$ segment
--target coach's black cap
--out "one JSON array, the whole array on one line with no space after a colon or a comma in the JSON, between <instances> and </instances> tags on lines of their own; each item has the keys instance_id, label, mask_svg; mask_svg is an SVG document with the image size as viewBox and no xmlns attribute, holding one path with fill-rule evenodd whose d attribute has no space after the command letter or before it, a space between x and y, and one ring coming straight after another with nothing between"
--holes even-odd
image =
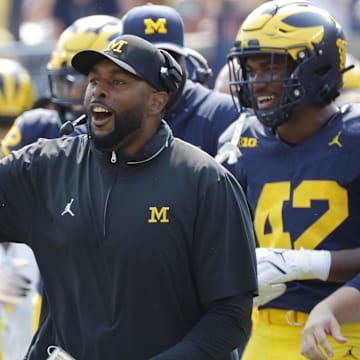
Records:
<instances>
[{"instance_id":1,"label":"coach's black cap","mask_svg":"<svg viewBox=\"0 0 360 360\"><path fill-rule=\"evenodd\" d=\"M167 67L166 57L153 45L149 42L139 37L132 35L121 35L110 42L102 51L88 50L84 50L76 53L72 59L72 65L75 70L85 75L89 73L95 64L101 60L107 59L113 62L125 70L150 84L151 86L160 91L168 91L160 75L163 67Z\"/></svg>"}]
</instances>

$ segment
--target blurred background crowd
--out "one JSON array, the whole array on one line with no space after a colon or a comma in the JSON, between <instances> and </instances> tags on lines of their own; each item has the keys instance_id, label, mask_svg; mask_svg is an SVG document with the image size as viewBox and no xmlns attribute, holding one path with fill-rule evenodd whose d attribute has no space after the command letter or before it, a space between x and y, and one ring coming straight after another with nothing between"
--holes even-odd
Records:
<instances>
[{"instance_id":1,"label":"blurred background crowd","mask_svg":"<svg viewBox=\"0 0 360 360\"><path fill-rule=\"evenodd\" d=\"M94 14L105 14L117 16L121 16L132 7L145 4L149 1L133 0L2 0L0 4L0 56L14 59L19 61L29 69L37 90L37 96L42 97L48 89L47 77L45 69L51 52L59 34L77 18ZM185 45L195 49L204 55L213 71L213 75L209 82L209 87L213 86L215 78L222 66L226 61L226 57L242 21L249 12L257 6L267 1L261 0L168 0L155 1L151 3L173 6L182 16L185 27ZM360 37L360 0L313 0L328 9L337 19L345 30L349 44L349 52L357 58L360 57L360 49L358 45Z\"/></svg>"}]
</instances>

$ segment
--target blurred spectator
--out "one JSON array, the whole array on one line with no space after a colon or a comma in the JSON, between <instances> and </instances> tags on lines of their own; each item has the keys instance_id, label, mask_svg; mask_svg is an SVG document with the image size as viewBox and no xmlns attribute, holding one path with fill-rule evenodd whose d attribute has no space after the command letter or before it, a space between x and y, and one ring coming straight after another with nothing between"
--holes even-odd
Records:
<instances>
[{"instance_id":1,"label":"blurred spectator","mask_svg":"<svg viewBox=\"0 0 360 360\"><path fill-rule=\"evenodd\" d=\"M203 0L177 0L174 4L175 9L178 11L182 18L184 23L184 30L186 33L197 32L212 32L214 27L213 19L212 14L208 9L207 5L207 1ZM217 3L212 0L212 7L217 9Z\"/></svg>"},{"instance_id":2,"label":"blurred spectator","mask_svg":"<svg viewBox=\"0 0 360 360\"><path fill-rule=\"evenodd\" d=\"M19 40L19 32L21 17L18 15L21 14L21 9L23 0L1 0L0 11L0 28L6 29L11 33L15 40Z\"/></svg>"},{"instance_id":3,"label":"blurred spectator","mask_svg":"<svg viewBox=\"0 0 360 360\"><path fill-rule=\"evenodd\" d=\"M351 29L350 21L350 14L351 4L354 0L312 0L313 3L321 6L325 8L329 12L335 16L337 21L341 24L345 34L347 38L350 33Z\"/></svg>"},{"instance_id":4,"label":"blurred spectator","mask_svg":"<svg viewBox=\"0 0 360 360\"><path fill-rule=\"evenodd\" d=\"M360 1L358 0L351 0L349 15L350 15L350 22L352 31L359 32L360 32Z\"/></svg>"},{"instance_id":5,"label":"blurred spectator","mask_svg":"<svg viewBox=\"0 0 360 360\"><path fill-rule=\"evenodd\" d=\"M158 5L166 5L170 6L173 5L174 1L172 0L155 0L151 1L147 0L116 0L119 13L122 16L133 7L144 5L150 2L150 3Z\"/></svg>"},{"instance_id":6,"label":"blurred spectator","mask_svg":"<svg viewBox=\"0 0 360 360\"><path fill-rule=\"evenodd\" d=\"M57 33L59 34L66 28L79 18L92 15L96 15L100 14L111 15L115 16L119 14L118 0L54 0L53 18L54 18Z\"/></svg>"},{"instance_id":7,"label":"blurred spectator","mask_svg":"<svg viewBox=\"0 0 360 360\"><path fill-rule=\"evenodd\" d=\"M217 39L214 47L213 60L213 71L216 76L226 62L226 57L233 44L240 26L245 18L253 8L253 1L244 2L246 1L240 2L236 0L224 0L217 16Z\"/></svg>"},{"instance_id":8,"label":"blurred spectator","mask_svg":"<svg viewBox=\"0 0 360 360\"><path fill-rule=\"evenodd\" d=\"M53 16L53 6L54 0L23 0L22 9L21 14L17 14L21 19L19 33L20 41L27 45L32 45L41 44L45 41L51 41L58 37L55 34L55 26Z\"/></svg>"},{"instance_id":9,"label":"blurred spectator","mask_svg":"<svg viewBox=\"0 0 360 360\"><path fill-rule=\"evenodd\" d=\"M346 66L354 65L354 68L344 73L343 78L344 84L339 97L335 100L339 106L344 104L353 103L360 103L360 61L350 53L346 53Z\"/></svg>"},{"instance_id":10,"label":"blurred spectator","mask_svg":"<svg viewBox=\"0 0 360 360\"><path fill-rule=\"evenodd\" d=\"M0 28L0 46L5 45L12 43L15 39L13 35L12 35L10 31L9 31L5 28Z\"/></svg>"}]
</instances>

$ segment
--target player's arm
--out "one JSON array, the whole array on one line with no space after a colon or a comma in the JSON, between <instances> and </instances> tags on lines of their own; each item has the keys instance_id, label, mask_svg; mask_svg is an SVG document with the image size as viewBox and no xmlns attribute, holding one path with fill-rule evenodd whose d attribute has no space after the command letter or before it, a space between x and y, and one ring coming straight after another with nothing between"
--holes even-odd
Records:
<instances>
[{"instance_id":1,"label":"player's arm","mask_svg":"<svg viewBox=\"0 0 360 360\"><path fill-rule=\"evenodd\" d=\"M329 275L327 280L337 282L345 282L349 280L353 277L360 272L360 264L359 260L360 256L360 248L353 249L349 249L343 250L331 251L331 265Z\"/></svg>"},{"instance_id":2,"label":"player's arm","mask_svg":"<svg viewBox=\"0 0 360 360\"><path fill-rule=\"evenodd\" d=\"M21 274L22 273L18 270L27 264L23 259L9 258L4 260L0 264L0 303L9 304L15 305L21 303L25 298L31 289L31 282L28 278Z\"/></svg>"},{"instance_id":3,"label":"player's arm","mask_svg":"<svg viewBox=\"0 0 360 360\"><path fill-rule=\"evenodd\" d=\"M356 322L360 321L360 291L354 287L348 286L343 286L330 295L314 307L309 316L302 333L300 350L302 355L311 360L325 360L329 357L333 356L333 351L327 339L327 335L331 335L338 342L342 343L347 341L341 334L340 324Z\"/></svg>"},{"instance_id":4,"label":"player's arm","mask_svg":"<svg viewBox=\"0 0 360 360\"><path fill-rule=\"evenodd\" d=\"M4 137L1 141L0 148L0 159L6 156L11 152L13 147L17 145L21 142L22 136L21 131L18 125L21 120L21 116L19 116L14 122Z\"/></svg>"}]
</instances>

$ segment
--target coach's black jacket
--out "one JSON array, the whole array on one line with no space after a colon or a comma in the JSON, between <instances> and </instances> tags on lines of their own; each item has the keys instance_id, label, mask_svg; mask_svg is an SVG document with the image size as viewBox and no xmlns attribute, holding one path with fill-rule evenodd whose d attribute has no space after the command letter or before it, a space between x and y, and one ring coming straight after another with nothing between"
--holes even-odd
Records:
<instances>
[{"instance_id":1,"label":"coach's black jacket","mask_svg":"<svg viewBox=\"0 0 360 360\"><path fill-rule=\"evenodd\" d=\"M208 155L195 147L173 137L167 125L163 124L156 135L136 157L123 159L120 154L100 152L86 135L48 140L42 139L4 158L0 163L0 241L24 242L32 248L38 262L46 295L46 309L38 334L28 355L29 359L45 359L47 345L60 346L78 360L86 360L205 359L225 359L224 355L244 343L249 335L252 296L256 289L254 242L251 221L241 188L231 175Z\"/></svg>"}]
</instances>

